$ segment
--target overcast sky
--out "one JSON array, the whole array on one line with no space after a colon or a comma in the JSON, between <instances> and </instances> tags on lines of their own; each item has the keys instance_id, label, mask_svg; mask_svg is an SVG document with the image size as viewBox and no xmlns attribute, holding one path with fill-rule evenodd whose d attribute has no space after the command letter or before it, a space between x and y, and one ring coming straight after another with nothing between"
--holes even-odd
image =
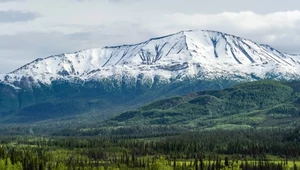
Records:
<instances>
[{"instance_id":1,"label":"overcast sky","mask_svg":"<svg viewBox=\"0 0 300 170\"><path fill-rule=\"evenodd\" d=\"M46 57L50 55L76 51L84 49L114 45L136 43L155 37L191 29L206 29L224 32L251 39L259 43L263 43L268 44L284 52L295 53L300 53L300 0L294 0L198 0L0 0L0 73L7 73L37 58Z\"/></svg>"}]
</instances>

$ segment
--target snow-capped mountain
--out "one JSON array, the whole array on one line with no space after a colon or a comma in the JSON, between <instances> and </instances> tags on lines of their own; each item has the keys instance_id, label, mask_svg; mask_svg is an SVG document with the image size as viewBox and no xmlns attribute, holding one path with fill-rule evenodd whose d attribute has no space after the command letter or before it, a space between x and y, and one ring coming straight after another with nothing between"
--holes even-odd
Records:
<instances>
[{"instance_id":1,"label":"snow-capped mountain","mask_svg":"<svg viewBox=\"0 0 300 170\"><path fill-rule=\"evenodd\" d=\"M300 55L296 55L283 53L267 45L260 45L250 40L219 32L203 30L192 30L184 31L162 37L153 38L139 44L108 47L87 50L71 53L52 56L35 60L10 73L0 75L0 120L7 120L2 115L15 115L8 120L24 122L24 117L29 121L49 119L92 112L98 114L117 112L163 97L185 94L193 91L226 88L242 81L249 81L263 79L270 79L287 80L300 79Z\"/></svg>"},{"instance_id":2,"label":"snow-capped mountain","mask_svg":"<svg viewBox=\"0 0 300 170\"><path fill-rule=\"evenodd\" d=\"M38 59L8 74L1 75L0 80L4 82L13 84L14 82L19 81L24 77L28 78L33 82L39 82L45 84L51 84L52 80L62 79L71 81L80 79L84 81L95 80L100 80L106 78L112 78L117 79L125 76L137 80L140 74L146 79L152 81L156 75L167 81L174 80L181 80L185 78L197 78L214 79L217 77L225 77L234 79L249 80L260 78L289 79L296 79L300 77L300 57L296 55L291 55L283 53L267 45L260 45L250 40L244 39L236 36L214 31L200 30L192 30L190 31L184 31L166 36L152 39L138 44L117 46L86 50L77 52L52 56L46 58Z\"/></svg>"}]
</instances>

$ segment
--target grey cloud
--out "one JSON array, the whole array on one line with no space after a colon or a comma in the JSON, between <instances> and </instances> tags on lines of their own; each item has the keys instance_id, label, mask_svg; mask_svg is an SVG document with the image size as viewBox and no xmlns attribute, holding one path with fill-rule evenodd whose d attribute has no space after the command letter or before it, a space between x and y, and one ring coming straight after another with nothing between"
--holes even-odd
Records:
<instances>
[{"instance_id":1,"label":"grey cloud","mask_svg":"<svg viewBox=\"0 0 300 170\"><path fill-rule=\"evenodd\" d=\"M143 0L106 0L106 1L114 3L122 3L120 2L124 3L122 2L126 3L129 3L141 1ZM97 1L95 0L72 0L75 1L83 2L90 1Z\"/></svg>"},{"instance_id":2,"label":"grey cloud","mask_svg":"<svg viewBox=\"0 0 300 170\"><path fill-rule=\"evenodd\" d=\"M0 0L0 3L5 2L10 2L12 0Z\"/></svg>"},{"instance_id":3,"label":"grey cloud","mask_svg":"<svg viewBox=\"0 0 300 170\"><path fill-rule=\"evenodd\" d=\"M253 12L264 14L277 11L295 10L299 9L300 1L294 0L285 0L284 2L281 0L253 0L249 1L235 0L181 0L150 0L148 1L144 1L144 5L149 9L159 9L159 11L163 11L166 13L174 13L180 12L188 14L199 13L204 13L208 14L219 13L226 11L236 12L243 11L255 11ZM125 1L127 0L122 0Z\"/></svg>"},{"instance_id":4,"label":"grey cloud","mask_svg":"<svg viewBox=\"0 0 300 170\"><path fill-rule=\"evenodd\" d=\"M24 2L28 0L0 0L0 3L4 3L17 2Z\"/></svg>"},{"instance_id":5,"label":"grey cloud","mask_svg":"<svg viewBox=\"0 0 300 170\"><path fill-rule=\"evenodd\" d=\"M0 11L0 24L1 22L4 23L19 22L23 22L33 20L39 17L41 15L32 12L24 11L13 10L9 10L7 11Z\"/></svg>"},{"instance_id":6,"label":"grey cloud","mask_svg":"<svg viewBox=\"0 0 300 170\"><path fill-rule=\"evenodd\" d=\"M280 0L253 0L249 1L233 0L208 0L210 1L204 0L106 0L104 1L117 2L125 2L123 3L138 2L144 1L142 5L148 9L160 9L160 11L169 12L173 12L196 13L217 13L227 11L238 12L242 10L249 10L254 11L258 13L267 13L276 11L295 10L299 8L297 8L300 4L300 2L296 0L285 0L284 3ZM74 1L97 1L95 0L71 0Z\"/></svg>"}]
</instances>

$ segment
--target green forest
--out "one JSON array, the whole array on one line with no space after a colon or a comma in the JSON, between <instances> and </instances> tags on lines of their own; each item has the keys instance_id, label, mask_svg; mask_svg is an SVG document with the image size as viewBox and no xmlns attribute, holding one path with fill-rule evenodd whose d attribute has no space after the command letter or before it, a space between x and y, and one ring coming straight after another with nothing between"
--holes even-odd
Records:
<instances>
[{"instance_id":1,"label":"green forest","mask_svg":"<svg viewBox=\"0 0 300 170\"><path fill-rule=\"evenodd\" d=\"M105 120L94 123L79 122L67 120L56 122L48 122L0 125L0 170L111 170L115 169L124 170L137 170L141 169L152 170L294 170L300 169L300 128L299 124L300 110L300 82L260 81L242 84L223 90L215 90L192 93L182 96L177 96L163 99L149 103L134 110L124 112Z\"/></svg>"},{"instance_id":2,"label":"green forest","mask_svg":"<svg viewBox=\"0 0 300 170\"><path fill-rule=\"evenodd\" d=\"M75 137L59 137L27 136L1 137L0 156L0 170L42 170L46 169L61 170L66 170L123 169L144 169L163 170L167 169L190 170L228 170L232 169L237 170L277 170L290 169L295 170L300 167L299 157L300 155L300 129L296 129L292 131L288 130L250 130L248 131L244 130L228 131L222 130L206 132L193 132L176 135L157 138L139 137L128 137L112 135L105 136Z\"/></svg>"},{"instance_id":3,"label":"green forest","mask_svg":"<svg viewBox=\"0 0 300 170\"><path fill-rule=\"evenodd\" d=\"M261 81L239 84L232 88L221 90L204 91L160 100L141 107L135 110L125 112L112 119L109 123L115 126L147 125L151 126L166 125L175 125L184 129L193 129L197 130L210 129L239 129L244 128L248 129L259 128L292 128L299 123L300 113L300 82L294 82Z\"/></svg>"}]
</instances>

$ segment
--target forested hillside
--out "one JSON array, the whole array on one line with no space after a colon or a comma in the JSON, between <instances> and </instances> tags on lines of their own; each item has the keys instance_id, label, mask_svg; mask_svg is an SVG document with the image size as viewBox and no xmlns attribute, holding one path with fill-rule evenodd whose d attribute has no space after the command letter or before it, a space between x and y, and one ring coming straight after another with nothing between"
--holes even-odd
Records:
<instances>
[{"instance_id":1,"label":"forested hillside","mask_svg":"<svg viewBox=\"0 0 300 170\"><path fill-rule=\"evenodd\" d=\"M132 111L125 112L112 119L109 123L116 125L124 126L131 125L140 125L163 126L167 125L185 128L200 129L213 129L220 128L224 129L274 128L278 127L291 128L299 123L300 111L300 93L299 82L290 82L286 83L275 81L258 81L254 82L241 84L234 87L223 90L205 91L196 93L192 93L184 96L179 96L156 101Z\"/></svg>"}]
</instances>

